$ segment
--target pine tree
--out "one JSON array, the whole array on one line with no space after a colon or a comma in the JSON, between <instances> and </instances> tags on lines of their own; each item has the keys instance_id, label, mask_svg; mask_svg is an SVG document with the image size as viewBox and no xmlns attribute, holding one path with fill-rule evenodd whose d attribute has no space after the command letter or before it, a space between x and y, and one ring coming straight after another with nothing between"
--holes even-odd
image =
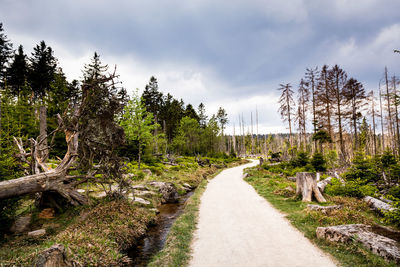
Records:
<instances>
[{"instance_id":1,"label":"pine tree","mask_svg":"<svg viewBox=\"0 0 400 267\"><path fill-rule=\"evenodd\" d=\"M357 127L359 119L362 117L361 113L364 109L366 104L365 99L366 99L365 90L362 84L354 78L350 78L347 82L344 89L344 93L346 100L349 104L348 118L351 122L355 138L355 150L358 151L359 147L358 127Z\"/></svg>"},{"instance_id":2,"label":"pine tree","mask_svg":"<svg viewBox=\"0 0 400 267\"><path fill-rule=\"evenodd\" d=\"M376 155L377 153L376 131L376 118L377 114L376 105L376 101L373 90L372 90L368 93L367 100L368 98L368 103L370 103L368 113L372 118L372 122L373 138L373 154Z\"/></svg>"},{"instance_id":3,"label":"pine tree","mask_svg":"<svg viewBox=\"0 0 400 267\"><path fill-rule=\"evenodd\" d=\"M26 56L23 51L23 47L21 44L18 48L18 52L14 54L14 58L10 65L10 66L7 70L7 83L10 88L11 93L16 96L24 95L27 94L26 87L28 68L27 63Z\"/></svg>"},{"instance_id":4,"label":"pine tree","mask_svg":"<svg viewBox=\"0 0 400 267\"><path fill-rule=\"evenodd\" d=\"M198 107L198 111L197 113L199 117L199 121L200 127L205 128L207 125L207 117L205 109L205 105L202 103L200 103Z\"/></svg>"},{"instance_id":5,"label":"pine tree","mask_svg":"<svg viewBox=\"0 0 400 267\"><path fill-rule=\"evenodd\" d=\"M316 81L318 74L318 69L317 67L315 68L308 68L306 69L305 78L305 84L308 85L308 88L311 94L312 106L312 117L313 119L312 122L314 134L317 130L317 125L318 123L316 117L316 87L317 81Z\"/></svg>"},{"instance_id":6,"label":"pine tree","mask_svg":"<svg viewBox=\"0 0 400 267\"><path fill-rule=\"evenodd\" d=\"M316 101L320 104L316 107L317 119L319 124L318 126L326 129L331 139L333 139L332 113L332 96L333 98L332 89L332 82L330 78L328 65L324 65L321 69L318 78L318 83L316 89Z\"/></svg>"},{"instance_id":7,"label":"pine tree","mask_svg":"<svg viewBox=\"0 0 400 267\"><path fill-rule=\"evenodd\" d=\"M306 122L307 118L306 115L308 110L307 105L309 101L310 93L308 89L305 85L305 83L303 79L301 79L298 90L298 109L297 113L296 120L298 123L298 129L300 134L300 138L301 142L304 142L303 147L307 146L306 145Z\"/></svg>"},{"instance_id":8,"label":"pine tree","mask_svg":"<svg viewBox=\"0 0 400 267\"><path fill-rule=\"evenodd\" d=\"M293 89L292 91L291 86L288 82L288 84L280 84L280 87L277 89L282 92L279 100L280 108L279 106L279 111L281 115L281 117L284 122L288 122L289 132L289 141L291 147L292 145L292 120L291 115L292 117L295 106L295 103L293 99Z\"/></svg>"},{"instance_id":9,"label":"pine tree","mask_svg":"<svg viewBox=\"0 0 400 267\"><path fill-rule=\"evenodd\" d=\"M3 23L0 23L0 88L1 88L5 85L6 72L8 65L9 61L12 57L12 53L13 53L12 49L12 45L5 34L4 35Z\"/></svg>"},{"instance_id":10,"label":"pine tree","mask_svg":"<svg viewBox=\"0 0 400 267\"><path fill-rule=\"evenodd\" d=\"M347 103L344 92L347 79L347 75L344 70L337 65L336 65L330 70L329 76L332 81L333 102L336 110L335 114L334 114L337 120L338 126L339 137L340 153L340 159L343 163L346 160L343 133L343 125L344 111L344 107Z\"/></svg>"},{"instance_id":11,"label":"pine tree","mask_svg":"<svg viewBox=\"0 0 400 267\"><path fill-rule=\"evenodd\" d=\"M57 66L57 62L53 54L52 48L47 46L44 41L41 41L40 44L35 47L31 57L29 58L30 64L28 74L28 81L32 89L33 93L33 98L42 100L46 95L50 89L50 84L54 79L54 75Z\"/></svg>"}]
</instances>

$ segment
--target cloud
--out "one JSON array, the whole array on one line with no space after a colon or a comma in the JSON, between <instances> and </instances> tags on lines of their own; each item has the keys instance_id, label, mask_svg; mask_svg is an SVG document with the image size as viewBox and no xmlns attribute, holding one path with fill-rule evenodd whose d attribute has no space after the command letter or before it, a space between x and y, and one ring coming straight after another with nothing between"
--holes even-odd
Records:
<instances>
[{"instance_id":1,"label":"cloud","mask_svg":"<svg viewBox=\"0 0 400 267\"><path fill-rule=\"evenodd\" d=\"M259 110L260 128L266 131L284 131L285 127L277 113L277 87L281 82L290 83L296 88L307 67L338 64L369 88L374 88L379 80L386 64L392 73L400 69L399 55L393 54L393 49L400 48L400 27L398 21L399 0L336 0L332 1L302 0L281 1L275 0L238 0L226 1L214 0L168 1L152 0L144 1L116 0L56 1L46 0L28 1L0 0L0 13L7 35L16 45L23 44L27 52L43 39L52 47L69 79L79 79L84 64L88 63L94 51L99 52L104 62L112 65L117 64L121 80L128 90L138 88L142 90L152 75L158 78L161 90L196 106L201 102L205 103L210 114L216 112L219 106L226 107L232 124L241 113L250 118L250 111L255 112L255 104Z\"/></svg>"}]
</instances>

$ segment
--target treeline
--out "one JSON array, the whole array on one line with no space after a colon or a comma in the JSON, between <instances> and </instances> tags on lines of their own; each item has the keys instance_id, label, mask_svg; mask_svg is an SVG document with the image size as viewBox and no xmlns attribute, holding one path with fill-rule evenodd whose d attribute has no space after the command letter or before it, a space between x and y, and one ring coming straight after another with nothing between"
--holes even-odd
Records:
<instances>
[{"instance_id":1,"label":"treeline","mask_svg":"<svg viewBox=\"0 0 400 267\"><path fill-rule=\"evenodd\" d=\"M320 68L308 68L295 90L290 83L281 84L278 89L281 93L279 111L289 130L289 144L291 149L308 151L313 153L329 151L337 152L338 158L341 164L349 163L357 152L362 152L366 155L378 155L387 150L399 157L400 145L399 122L399 94L397 88L399 80L395 75L389 76L387 68L384 69L384 73L378 88L378 93L373 90L367 91L361 82L347 74L347 72L337 65L330 67L325 65Z\"/></svg>"},{"instance_id":2,"label":"treeline","mask_svg":"<svg viewBox=\"0 0 400 267\"><path fill-rule=\"evenodd\" d=\"M116 79L117 75L109 72L108 66L102 63L97 52L83 70L83 79L69 82L60 66L52 48L42 41L34 47L32 54L27 56L22 45L18 46L16 50L4 32L2 23L0 23L0 176L0 180L7 180L32 173L28 166L17 158L22 156L16 145L14 137L28 147L27 153L31 152L33 145L28 142L39 141L41 147L38 152L43 160L62 158L67 150L64 133L60 130L56 115L61 114L65 119L74 110L74 106L85 104L79 115L80 134L79 143L82 156L80 164L86 161L93 165L101 161L107 153L116 153L121 157L139 160L141 156L150 161L162 155L175 154L222 156L223 131L227 122L227 114L222 107L208 119L204 104L200 104L196 110L193 106L175 98L170 94L163 94L159 89L157 79L152 76L141 97L136 93L130 96ZM123 132L121 135L117 126L111 123L121 124ZM101 154L98 158L90 155Z\"/></svg>"}]
</instances>

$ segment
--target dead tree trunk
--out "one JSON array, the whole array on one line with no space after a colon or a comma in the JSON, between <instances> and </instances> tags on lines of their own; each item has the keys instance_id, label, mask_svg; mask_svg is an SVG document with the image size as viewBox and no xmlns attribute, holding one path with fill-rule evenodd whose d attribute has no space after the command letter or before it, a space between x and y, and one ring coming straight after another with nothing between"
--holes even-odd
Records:
<instances>
[{"instance_id":1,"label":"dead tree trunk","mask_svg":"<svg viewBox=\"0 0 400 267\"><path fill-rule=\"evenodd\" d=\"M301 172L296 174L296 196L301 195L302 195L302 200L305 202L311 202L313 193L318 202L326 202L325 198L323 196L319 190L318 188L315 174L306 172Z\"/></svg>"},{"instance_id":2,"label":"dead tree trunk","mask_svg":"<svg viewBox=\"0 0 400 267\"><path fill-rule=\"evenodd\" d=\"M45 140L40 136L35 140L31 139L32 147L32 153L26 153L18 139L14 139L17 144L20 151L19 157L26 162L30 162L27 159L28 155L32 158L31 163L32 175L25 176L17 179L9 180L0 182L0 199L15 197L27 194L42 192L56 192L73 205L86 204L88 199L74 190L76 185L85 180L77 181L75 176L68 176L67 171L75 161L78 155L78 138L79 134L77 130L70 129L64 125L60 115L58 117L60 126L64 131L68 148L64 157L58 166L54 169L50 169L43 161L41 157L46 155L40 155L39 151L41 146L41 140ZM82 178L88 178L86 177L79 176ZM41 168L43 172L39 172Z\"/></svg>"}]
</instances>

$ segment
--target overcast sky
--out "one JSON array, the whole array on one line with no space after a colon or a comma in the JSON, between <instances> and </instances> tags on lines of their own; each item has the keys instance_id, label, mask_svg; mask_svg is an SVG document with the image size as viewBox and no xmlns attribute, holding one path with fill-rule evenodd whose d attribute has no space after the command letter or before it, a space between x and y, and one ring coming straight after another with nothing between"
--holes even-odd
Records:
<instances>
[{"instance_id":1,"label":"overcast sky","mask_svg":"<svg viewBox=\"0 0 400 267\"><path fill-rule=\"evenodd\" d=\"M123 85L131 92L137 87L142 91L153 74L158 80L161 91L171 94L197 107L200 102L204 103L209 114L215 113L220 105L228 111L231 132L233 123L238 124L238 114L243 113L248 125L251 111L259 110L259 133L283 132L287 131L277 112L278 87L280 83L290 83L296 88L307 67L339 64L349 75L361 81L368 91L377 88L385 66L389 69L390 74L400 73L400 54L393 54L393 49L400 49L400 0L394 0L270 0L231 0L227 1L209 0L64 0L0 0L0 19L9 38L14 44L14 49L21 43L29 55L34 46L43 40L52 48L69 80L80 78L83 65L89 62L95 50L100 54L103 62L112 66L116 64Z\"/></svg>"}]
</instances>

